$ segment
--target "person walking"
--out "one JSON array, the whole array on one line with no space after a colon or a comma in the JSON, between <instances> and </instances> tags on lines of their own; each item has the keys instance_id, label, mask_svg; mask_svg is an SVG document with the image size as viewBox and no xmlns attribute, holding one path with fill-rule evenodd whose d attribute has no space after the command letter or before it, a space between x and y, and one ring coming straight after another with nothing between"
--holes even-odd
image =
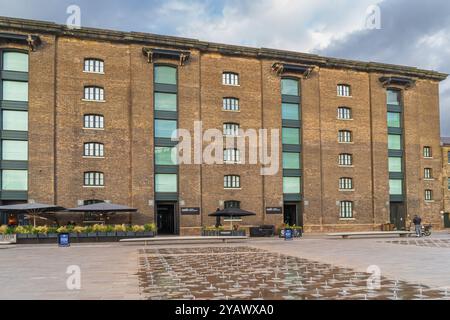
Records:
<instances>
[{"instance_id":1,"label":"person walking","mask_svg":"<svg viewBox=\"0 0 450 320\"><path fill-rule=\"evenodd\" d=\"M416 235L417 237L421 237L421 225L422 219L419 217L421 216L415 215L413 221L413 222L415 226Z\"/></svg>"}]
</instances>

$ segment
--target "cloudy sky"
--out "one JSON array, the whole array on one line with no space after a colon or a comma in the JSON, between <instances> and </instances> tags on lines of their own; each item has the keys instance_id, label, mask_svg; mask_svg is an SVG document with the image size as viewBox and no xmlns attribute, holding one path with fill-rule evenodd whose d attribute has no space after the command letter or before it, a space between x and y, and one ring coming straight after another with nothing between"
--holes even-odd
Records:
<instances>
[{"instance_id":1,"label":"cloudy sky","mask_svg":"<svg viewBox=\"0 0 450 320\"><path fill-rule=\"evenodd\" d=\"M0 16L6 16L44 20L65 23L68 16L66 12L68 5L75 4L81 8L81 26L115 29L126 31L137 31L189 37L207 41L310 52L328 56L415 66L450 73L450 0L316 0L312 1L300 0L191 0L167 0L163 1L151 0L14 0L0 0ZM441 130L443 135L450 136L450 79L441 83ZM376 4L380 9L381 29L369 29L365 28L367 17L367 9Z\"/></svg>"}]
</instances>

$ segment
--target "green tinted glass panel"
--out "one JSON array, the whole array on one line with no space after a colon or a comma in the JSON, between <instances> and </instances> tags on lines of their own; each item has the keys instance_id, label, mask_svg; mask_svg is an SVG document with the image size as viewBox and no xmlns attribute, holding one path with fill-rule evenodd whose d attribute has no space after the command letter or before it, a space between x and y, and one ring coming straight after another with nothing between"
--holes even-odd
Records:
<instances>
[{"instance_id":1,"label":"green tinted glass panel","mask_svg":"<svg viewBox=\"0 0 450 320\"><path fill-rule=\"evenodd\" d=\"M297 194L301 193L301 178L299 177L283 177L283 193L286 194Z\"/></svg>"},{"instance_id":2,"label":"green tinted glass panel","mask_svg":"<svg viewBox=\"0 0 450 320\"><path fill-rule=\"evenodd\" d=\"M177 69L172 67L166 66L156 66L155 69L155 83L162 84L167 84L176 85L177 83Z\"/></svg>"},{"instance_id":3,"label":"green tinted glass panel","mask_svg":"<svg viewBox=\"0 0 450 320\"><path fill-rule=\"evenodd\" d=\"M28 54L24 53L16 52L4 52L3 55L3 70L12 71L24 72L28 72Z\"/></svg>"},{"instance_id":4,"label":"green tinted glass panel","mask_svg":"<svg viewBox=\"0 0 450 320\"><path fill-rule=\"evenodd\" d=\"M389 172L402 172L402 158L398 157L389 157Z\"/></svg>"},{"instance_id":5,"label":"green tinted glass panel","mask_svg":"<svg viewBox=\"0 0 450 320\"><path fill-rule=\"evenodd\" d=\"M177 192L177 175L175 174L156 174L155 177L155 188L156 192L162 192L173 193Z\"/></svg>"},{"instance_id":6,"label":"green tinted glass panel","mask_svg":"<svg viewBox=\"0 0 450 320\"><path fill-rule=\"evenodd\" d=\"M26 141L7 140L3 140L2 143L2 159L4 160L21 161L27 161L28 159L28 142Z\"/></svg>"},{"instance_id":7,"label":"green tinted glass panel","mask_svg":"<svg viewBox=\"0 0 450 320\"><path fill-rule=\"evenodd\" d=\"M24 170L3 170L2 173L2 190L17 191L27 191L28 189L28 171Z\"/></svg>"},{"instance_id":8,"label":"green tinted glass panel","mask_svg":"<svg viewBox=\"0 0 450 320\"><path fill-rule=\"evenodd\" d=\"M24 111L16 111L4 110L2 113L3 117L2 118L2 126L3 130L16 131L28 131L28 112Z\"/></svg>"},{"instance_id":9,"label":"green tinted glass panel","mask_svg":"<svg viewBox=\"0 0 450 320\"><path fill-rule=\"evenodd\" d=\"M284 103L282 105L282 119L287 120L298 120L300 119L299 112L299 106L298 104Z\"/></svg>"},{"instance_id":10,"label":"green tinted glass panel","mask_svg":"<svg viewBox=\"0 0 450 320\"><path fill-rule=\"evenodd\" d=\"M172 120L161 120L157 119L156 121L155 119L155 137L160 138L170 138L172 137L172 133L177 129L177 122Z\"/></svg>"},{"instance_id":11,"label":"green tinted glass panel","mask_svg":"<svg viewBox=\"0 0 450 320\"><path fill-rule=\"evenodd\" d=\"M156 92L155 95L155 110L166 111L177 111L177 96L176 94L164 93Z\"/></svg>"},{"instance_id":12,"label":"green tinted glass panel","mask_svg":"<svg viewBox=\"0 0 450 320\"><path fill-rule=\"evenodd\" d=\"M389 179L390 195L402 195L403 193L403 181L400 179L391 179L390 181Z\"/></svg>"},{"instance_id":13,"label":"green tinted glass panel","mask_svg":"<svg viewBox=\"0 0 450 320\"><path fill-rule=\"evenodd\" d=\"M282 128L282 140L283 144L291 144L296 145L300 144L300 130L297 128Z\"/></svg>"},{"instance_id":14,"label":"green tinted glass panel","mask_svg":"<svg viewBox=\"0 0 450 320\"><path fill-rule=\"evenodd\" d=\"M177 163L177 149L174 147L155 147L155 159L156 165L176 165Z\"/></svg>"},{"instance_id":15,"label":"green tinted glass panel","mask_svg":"<svg viewBox=\"0 0 450 320\"><path fill-rule=\"evenodd\" d=\"M283 169L300 169L300 153L292 153L284 152L283 155Z\"/></svg>"},{"instance_id":16,"label":"green tinted glass panel","mask_svg":"<svg viewBox=\"0 0 450 320\"><path fill-rule=\"evenodd\" d=\"M400 128L401 126L401 115L400 113L388 112L387 116L388 126L389 127L396 128Z\"/></svg>"},{"instance_id":17,"label":"green tinted glass panel","mask_svg":"<svg viewBox=\"0 0 450 320\"><path fill-rule=\"evenodd\" d=\"M400 105L400 91L392 90L387 90L387 104L394 105Z\"/></svg>"},{"instance_id":18,"label":"green tinted glass panel","mask_svg":"<svg viewBox=\"0 0 450 320\"><path fill-rule=\"evenodd\" d=\"M12 101L19 101L24 102L28 101L28 83L26 82L12 81L3 81L3 100Z\"/></svg>"},{"instance_id":19,"label":"green tinted glass panel","mask_svg":"<svg viewBox=\"0 0 450 320\"><path fill-rule=\"evenodd\" d=\"M291 79L282 79L281 83L282 91L282 95L289 95L298 96L299 94L299 84L297 80Z\"/></svg>"},{"instance_id":20,"label":"green tinted glass panel","mask_svg":"<svg viewBox=\"0 0 450 320\"><path fill-rule=\"evenodd\" d=\"M393 150L401 150L401 136L399 135L388 135L388 149Z\"/></svg>"}]
</instances>

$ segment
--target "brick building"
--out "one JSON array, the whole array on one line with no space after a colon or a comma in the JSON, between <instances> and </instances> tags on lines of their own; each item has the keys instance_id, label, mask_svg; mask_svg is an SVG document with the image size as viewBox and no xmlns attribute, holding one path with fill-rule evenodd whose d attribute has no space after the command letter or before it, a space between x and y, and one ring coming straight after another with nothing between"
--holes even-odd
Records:
<instances>
[{"instance_id":1,"label":"brick building","mask_svg":"<svg viewBox=\"0 0 450 320\"><path fill-rule=\"evenodd\" d=\"M415 68L376 63L344 60L286 51L225 45L189 39L140 33L90 29L71 30L64 26L45 22L6 18L0 18L2 141L2 179L1 202L5 204L31 200L71 207L96 201L110 201L139 208L134 223L156 222L161 233L198 234L201 227L216 222L209 214L219 208L235 206L254 212L256 216L243 218L242 225L280 224L284 221L303 226L306 231L321 232L336 230L378 230L383 223L391 222L404 229L414 214L421 214L425 221L441 227L442 192L439 111L439 84L447 75ZM262 164L247 164L246 156L235 149L225 149L223 164L178 164L169 156L177 143L170 139L172 131L177 128L186 129L195 137L195 123L201 121L204 129L217 128L233 139L239 129L280 129L279 147L274 150L280 157L280 169L275 175L261 175Z\"/></svg>"}]
</instances>

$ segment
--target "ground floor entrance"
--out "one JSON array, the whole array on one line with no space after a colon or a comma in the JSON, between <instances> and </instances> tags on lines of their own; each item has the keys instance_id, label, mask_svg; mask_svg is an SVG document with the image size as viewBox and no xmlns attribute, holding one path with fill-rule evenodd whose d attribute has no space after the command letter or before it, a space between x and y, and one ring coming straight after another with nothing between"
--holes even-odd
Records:
<instances>
[{"instance_id":1,"label":"ground floor entrance","mask_svg":"<svg viewBox=\"0 0 450 320\"><path fill-rule=\"evenodd\" d=\"M179 219L176 208L177 208L177 204L174 202L156 202L156 222L158 234L163 235L175 235L179 234Z\"/></svg>"},{"instance_id":2,"label":"ground floor entrance","mask_svg":"<svg viewBox=\"0 0 450 320\"><path fill-rule=\"evenodd\" d=\"M405 204L402 202L391 202L390 205L390 223L394 225L395 225L396 229L399 230L406 230L406 215Z\"/></svg>"},{"instance_id":3,"label":"ground floor entrance","mask_svg":"<svg viewBox=\"0 0 450 320\"><path fill-rule=\"evenodd\" d=\"M291 226L295 225L298 226L302 226L303 228L303 216L302 212L301 203L299 202L290 202L284 204L283 213L284 211L284 223L288 224Z\"/></svg>"}]
</instances>

